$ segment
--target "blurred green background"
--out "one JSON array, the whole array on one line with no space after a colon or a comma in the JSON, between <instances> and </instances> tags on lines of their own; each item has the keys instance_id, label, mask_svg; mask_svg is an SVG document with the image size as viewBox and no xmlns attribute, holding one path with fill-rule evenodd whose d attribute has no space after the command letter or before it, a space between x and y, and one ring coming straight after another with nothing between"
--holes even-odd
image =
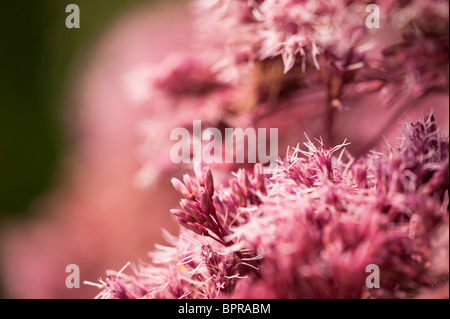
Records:
<instances>
[{"instance_id":1,"label":"blurred green background","mask_svg":"<svg viewBox=\"0 0 450 319\"><path fill-rule=\"evenodd\" d=\"M1 7L0 29L2 42L0 51L1 75L0 89L1 93L0 122L0 223L13 216L22 216L30 211L30 207L35 200L50 190L55 180L60 164L61 157L65 150L64 135L61 118L65 95L72 72L84 49L98 37L101 33L117 16L133 6L159 0L28 0L2 2ZM80 29L67 29L64 23L68 14L65 10L66 6L73 3L80 7Z\"/></svg>"}]
</instances>

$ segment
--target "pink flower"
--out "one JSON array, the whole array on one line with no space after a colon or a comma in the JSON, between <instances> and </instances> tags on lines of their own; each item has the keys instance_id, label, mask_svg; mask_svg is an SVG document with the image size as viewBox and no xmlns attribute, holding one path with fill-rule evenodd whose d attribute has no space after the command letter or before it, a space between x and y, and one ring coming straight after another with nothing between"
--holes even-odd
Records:
<instances>
[{"instance_id":1,"label":"pink flower","mask_svg":"<svg viewBox=\"0 0 450 319\"><path fill-rule=\"evenodd\" d=\"M139 298L292 297L362 297L368 295L363 285L365 263L378 262L384 273L382 290L372 291L375 297L401 297L438 292L447 272L432 273L427 262L446 248L430 242L446 236L433 234L447 224L448 153L445 149L446 140L436 134L434 124L448 133L448 0L379 1L382 29L369 31L365 25L365 1L228 0L206 0L193 2L195 27L191 26L184 6L160 15L154 24L146 12L133 13L104 36L70 96L78 107L76 125L71 119L70 132L77 140L68 171L42 210L48 211L46 218L7 228L1 239L2 275L9 295L16 297L60 297L87 296L86 287L76 291L64 288L65 265L79 263L83 278L96 278L104 268L116 268L144 253L149 242L155 242L160 226L171 227L168 211L175 201L168 188L170 176L177 176L172 185L183 197L179 208L171 211L183 227L180 236L169 240L170 247L158 246L158 253L153 254L153 265L131 264L131 274L111 272L100 284L103 290L99 297ZM308 149L291 148L282 170L267 181L256 168L251 175L249 165L219 164L212 167L215 179L207 168L197 169L194 177L181 174L186 167L170 162L170 131L177 127L192 129L192 120L200 120L209 127L279 128L279 152L300 141L306 141ZM414 119L432 108L436 117L408 127L403 144L383 154L368 151L380 147L385 140L396 146L396 121L405 114ZM330 150L324 147L346 139L353 142L339 158L339 147ZM324 139L314 144L304 138L303 132ZM220 178L233 170L238 171L231 180ZM140 191L133 184L151 189Z\"/></svg>"},{"instance_id":2,"label":"pink flower","mask_svg":"<svg viewBox=\"0 0 450 319\"><path fill-rule=\"evenodd\" d=\"M240 169L224 186L215 185L209 168L197 166L195 172L196 180L185 174L184 183L174 178L173 185L184 198L180 202L181 210L172 210L182 228L179 237L168 238L174 248L159 247L160 252L152 254L154 262L163 261L161 265L138 266L133 276L116 276L113 283L101 281L102 297L120 298L137 289L140 294L133 297L157 298L365 298L371 295L377 298L403 298L416 296L427 288L438 291L448 283L448 267L443 269L447 277L432 272L432 253L437 248L433 238L448 226L449 152L449 138L440 136L432 115L415 124L407 124L400 144L393 147L386 153L373 152L367 156L356 159L345 152L344 144L328 150L320 140L317 146L309 140L304 151L298 145L284 160L281 167L268 180L260 174L260 166L256 165L252 176ZM381 288L369 290L365 285L367 266L373 264L380 268ZM160 274L155 280L147 280L155 273Z\"/></svg>"}]
</instances>

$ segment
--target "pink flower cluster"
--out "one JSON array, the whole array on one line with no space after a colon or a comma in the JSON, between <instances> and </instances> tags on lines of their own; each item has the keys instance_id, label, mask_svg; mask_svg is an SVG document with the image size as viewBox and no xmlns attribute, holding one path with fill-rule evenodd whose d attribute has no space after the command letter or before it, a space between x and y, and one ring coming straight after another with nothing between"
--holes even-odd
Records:
<instances>
[{"instance_id":1,"label":"pink flower cluster","mask_svg":"<svg viewBox=\"0 0 450 319\"><path fill-rule=\"evenodd\" d=\"M100 297L128 298L301 297L383 297L448 297L448 140L438 136L435 125L448 134L449 4L448 0L194 0L158 8L151 6L128 13L104 33L76 76L68 104L73 104L67 123L75 142L55 190L34 209L35 217L0 227L0 269L5 295L22 298L90 297L95 288L68 289L64 284L67 264L79 264L84 279L97 278L107 268L120 268L126 260L134 260L159 240L161 226L175 231L174 216L182 226L179 236L165 234L169 247L157 245L152 264L132 263L130 269L111 273L98 285L102 290ZM192 130L193 120L200 120L205 128L278 128L278 154L283 154L288 146L305 141L304 134L323 137L323 144L307 142L307 150L290 149L281 169L273 176L263 176L249 165L217 164L209 168L196 168L194 177L179 177L186 166L170 161L170 131L180 127ZM385 139L395 146L398 118L416 119L432 110L435 117L406 127L402 144L383 154L368 150L381 148ZM381 267L381 289L366 291L364 265L374 263ZM366 28L366 5L375 3L380 7L380 29ZM170 184L170 175L181 179L172 183L183 196L179 209L166 213L179 199ZM339 157L336 149L326 150L346 138L352 142ZM132 184L135 177L138 185L150 187L143 191ZM238 171L231 180L227 180L231 171Z\"/></svg>"},{"instance_id":2,"label":"pink flower cluster","mask_svg":"<svg viewBox=\"0 0 450 319\"><path fill-rule=\"evenodd\" d=\"M380 61L374 53L381 50L384 57L411 60L402 64L404 70L390 73L416 94L419 95L432 86L445 84L445 79L438 75L439 64L445 63L449 59L443 55L448 51L448 42L446 37L449 17L447 1L394 1L390 0L368 1L338 1L256 0L199 0L201 31L218 49L224 71L239 76L242 72L231 72L230 65L245 66L258 61L272 61L281 57L285 74L294 68L304 73L308 70L321 69L323 81L331 75L341 77L341 85L351 81L361 82L380 81L379 85L390 83L383 72L399 66L392 61ZM389 29L398 37L403 36L403 39L391 39L376 49L376 29L369 29L364 21L367 16L366 9L369 3L379 6L382 29ZM422 62L424 56L434 56L436 64ZM208 31L204 25L210 26L211 34L208 38ZM223 52L228 52L227 58L223 59Z\"/></svg>"},{"instance_id":3,"label":"pink flower cluster","mask_svg":"<svg viewBox=\"0 0 450 319\"><path fill-rule=\"evenodd\" d=\"M355 100L376 91L373 102L396 110L391 122L396 121L404 112L413 108L417 100L432 92L448 92L448 37L449 5L447 0L419 1L361 1L235 0L199 0L194 3L197 37L193 44L195 53L169 58L160 66L148 85L151 96L151 112L145 128L146 143L144 148L147 160L140 176L143 185L150 184L156 173L167 168L162 159L168 152L167 147L159 147L154 134L169 134L174 126L192 128L192 118L200 119L213 127L278 127L282 147L295 143L302 137L295 136L291 127L304 125L315 132L309 134L323 136L326 143L334 144L342 138L337 130L336 119L342 111L361 108ZM370 29L366 25L368 3L378 4L380 11L381 29ZM375 137L375 141L369 141L361 147L362 153L379 144L379 138L391 127L387 124Z\"/></svg>"},{"instance_id":4,"label":"pink flower cluster","mask_svg":"<svg viewBox=\"0 0 450 319\"><path fill-rule=\"evenodd\" d=\"M406 124L400 144L390 148L386 153L373 152L364 157L354 158L344 149L345 143L328 150L319 139L316 144L308 140L305 151L298 146L291 150L272 176L260 175L260 165L255 165L252 175L241 168L225 185L215 185L210 168L197 166L195 170L195 178L185 174L183 181L172 179L175 189L184 197L180 202L181 209L171 210L182 227L179 237L166 234L170 247L157 245L157 251L151 253L153 264L132 264L133 274L110 272L106 280L97 285L103 290L97 297L108 298L364 298L372 296L379 298L403 298L416 296L428 289L439 291L448 284L448 260L436 260L435 255L448 254L448 236L449 140L438 132L433 116L431 115L414 124ZM381 288L368 289L365 285L366 267L371 264L379 265Z\"/></svg>"}]
</instances>

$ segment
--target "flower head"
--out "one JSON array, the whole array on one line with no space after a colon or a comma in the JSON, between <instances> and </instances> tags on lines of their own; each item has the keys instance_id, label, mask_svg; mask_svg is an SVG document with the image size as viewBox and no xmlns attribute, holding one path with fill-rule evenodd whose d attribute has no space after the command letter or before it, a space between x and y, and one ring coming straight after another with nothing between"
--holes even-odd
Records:
<instances>
[{"instance_id":1,"label":"flower head","mask_svg":"<svg viewBox=\"0 0 450 319\"><path fill-rule=\"evenodd\" d=\"M385 153L373 152L367 156L355 159L343 149L346 143L328 150L321 141L305 143L306 150L297 147L287 155L280 168L271 176L263 177L257 164L252 175L241 169L225 185L215 185L210 168L196 166L194 179L186 174L182 182L174 178L173 185L184 198L180 202L181 209L171 210L181 226L180 237L170 237L174 248L159 248L160 252L152 254L155 262L164 262L158 266L146 265L138 269L134 277L123 279L119 276L104 283L102 296L115 297L129 297L128 291L144 292L140 297L161 298L224 298L337 298L394 297L401 298L414 296L426 289L438 289L447 283L433 273L430 262L434 259L435 236L441 233L441 227L448 227L448 198L449 180L449 140L438 133L432 114L415 124L406 124L401 143ZM381 289L368 289L365 284L367 267L374 264L380 268Z\"/></svg>"}]
</instances>

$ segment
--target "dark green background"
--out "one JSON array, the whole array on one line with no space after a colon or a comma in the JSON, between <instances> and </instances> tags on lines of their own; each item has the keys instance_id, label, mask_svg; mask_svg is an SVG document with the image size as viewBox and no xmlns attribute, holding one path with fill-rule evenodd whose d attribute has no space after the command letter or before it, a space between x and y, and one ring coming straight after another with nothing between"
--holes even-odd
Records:
<instances>
[{"instance_id":1,"label":"dark green background","mask_svg":"<svg viewBox=\"0 0 450 319\"><path fill-rule=\"evenodd\" d=\"M65 141L61 118L65 93L73 70L85 47L92 43L115 18L132 6L157 1L153 0L28 0L2 2L0 24L1 39L0 62L1 77L0 88L1 95L0 120L0 223L12 216L26 214L35 199L49 190L54 182L60 163L61 157L67 147ZM66 29L65 22L67 15L65 8L69 3L79 4L81 18L80 29Z\"/></svg>"}]
</instances>

